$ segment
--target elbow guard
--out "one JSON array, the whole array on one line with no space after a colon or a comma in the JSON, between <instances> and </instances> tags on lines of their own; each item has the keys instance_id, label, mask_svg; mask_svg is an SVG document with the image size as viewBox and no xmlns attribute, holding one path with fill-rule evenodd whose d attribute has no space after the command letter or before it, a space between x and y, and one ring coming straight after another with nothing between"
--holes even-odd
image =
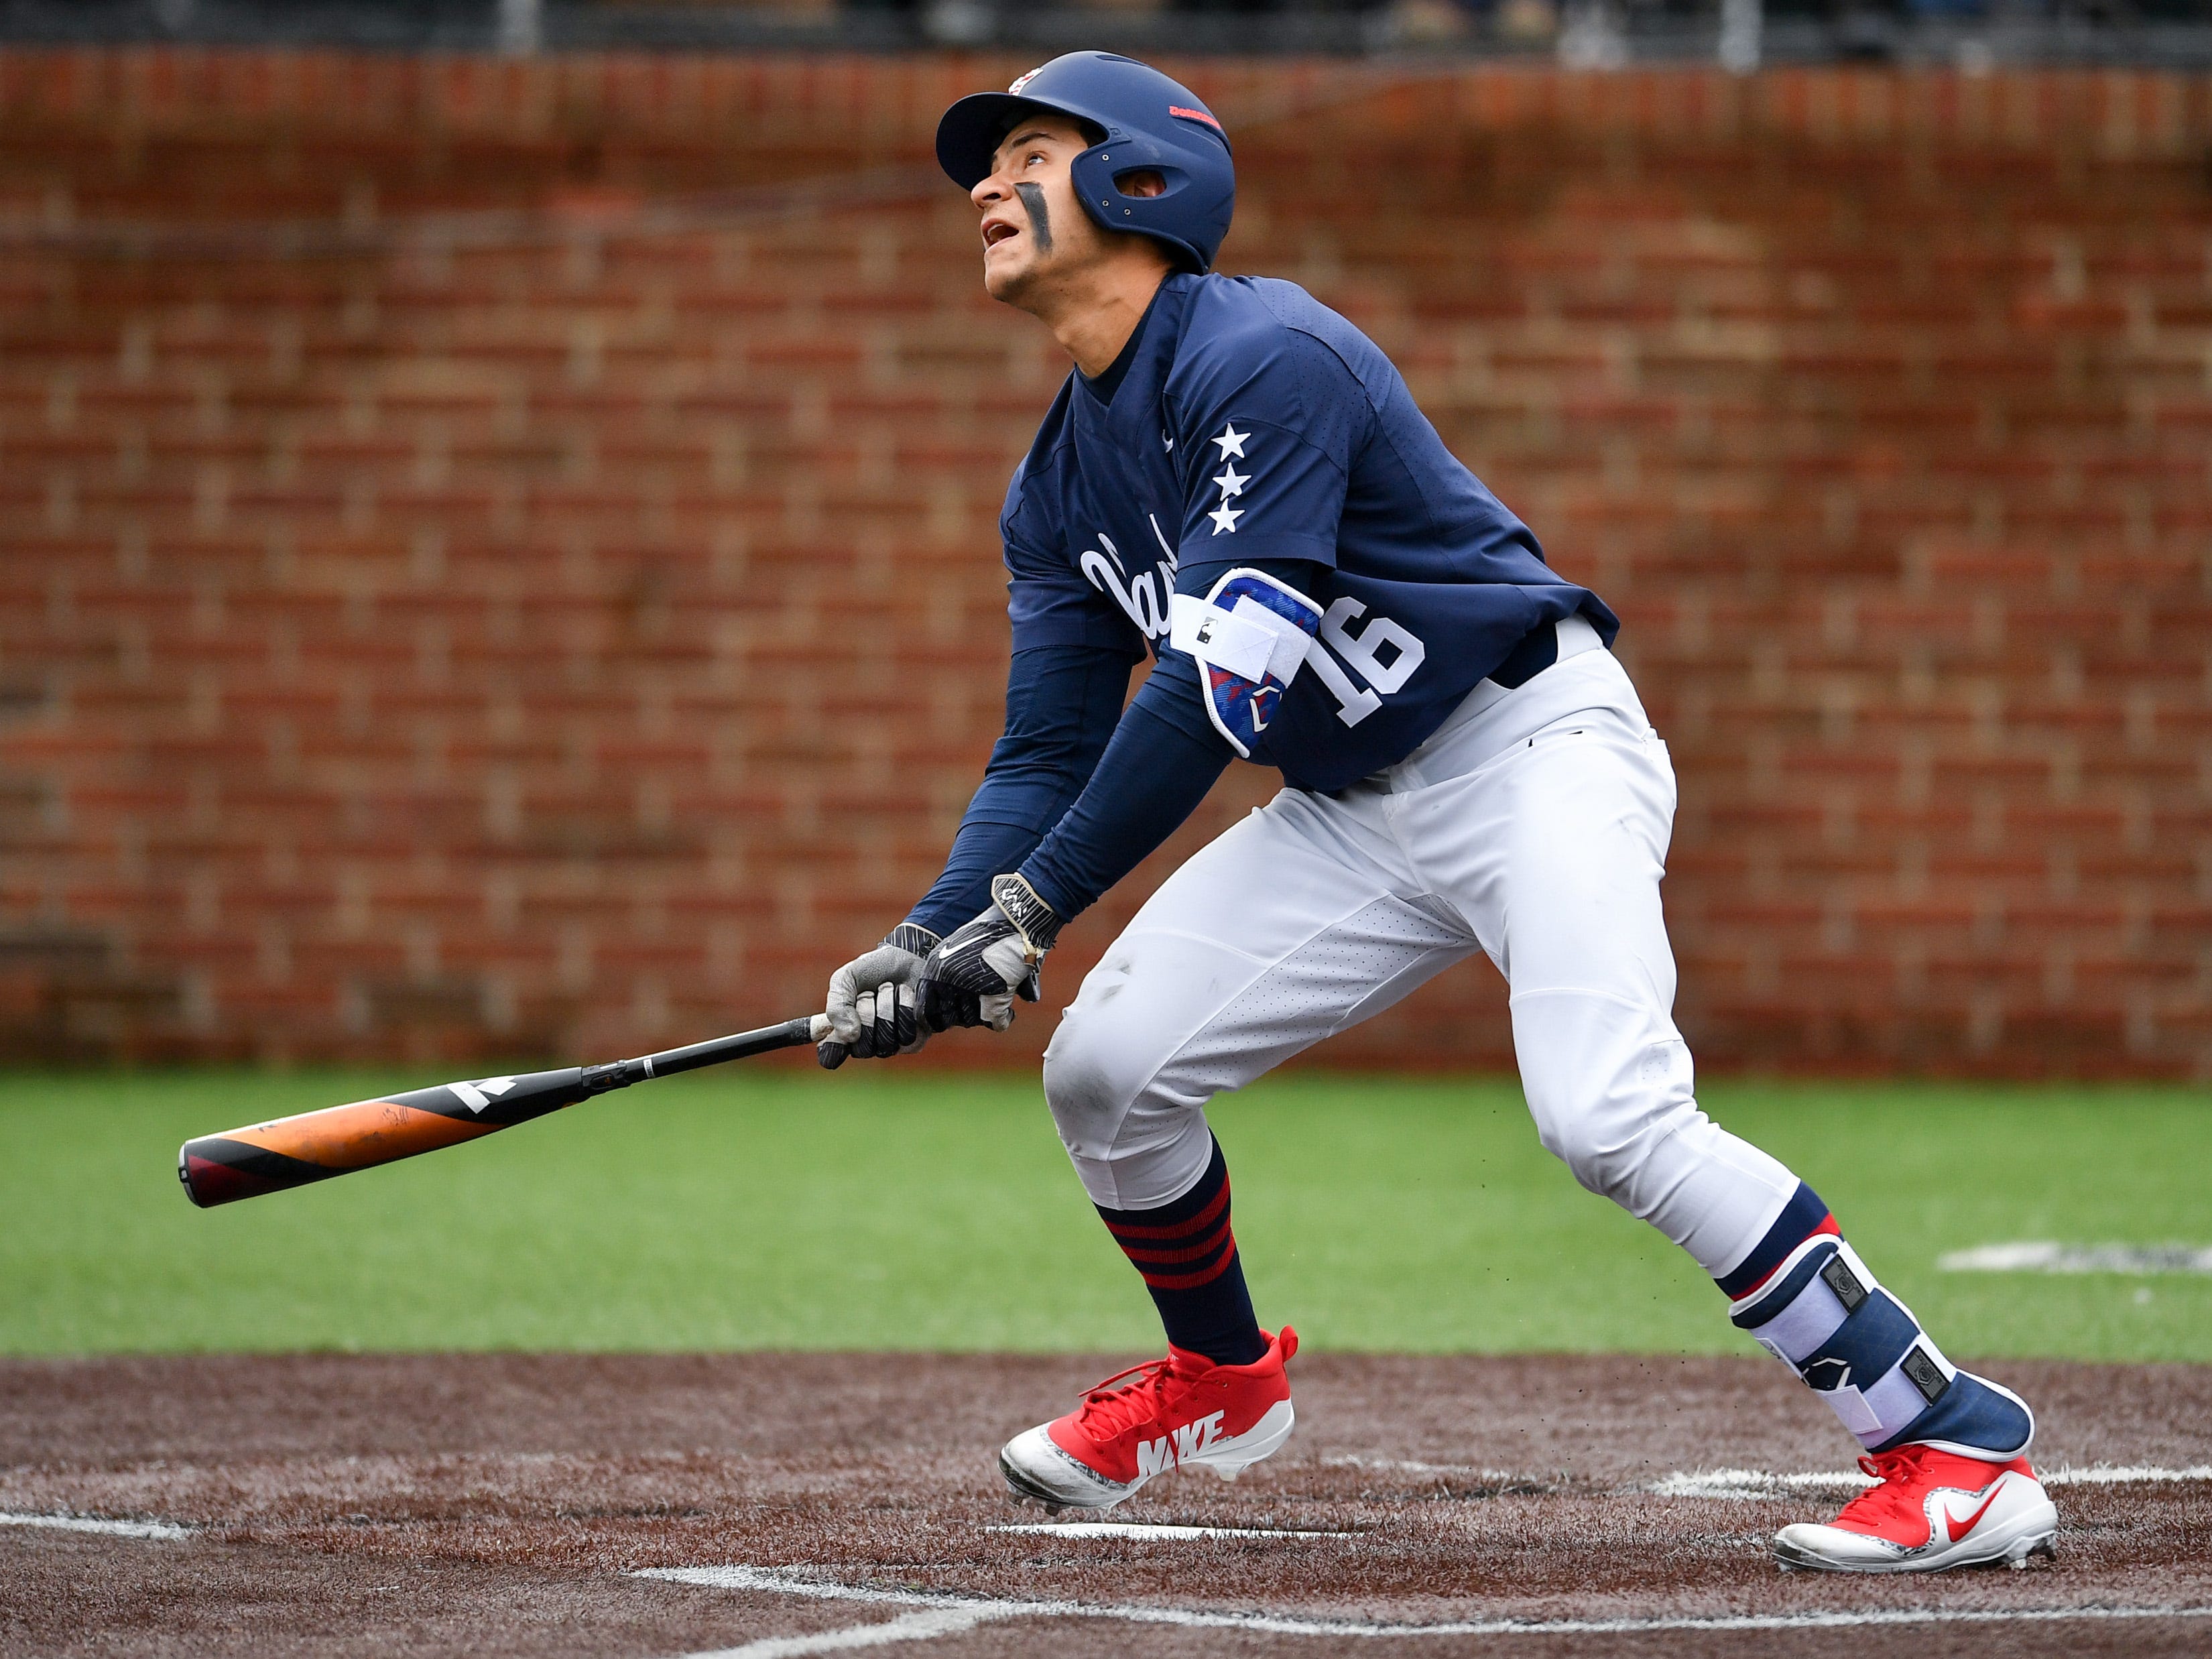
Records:
<instances>
[{"instance_id":1,"label":"elbow guard","mask_svg":"<svg viewBox=\"0 0 2212 1659\"><path fill-rule=\"evenodd\" d=\"M1253 745L1274 717L1281 696L1295 678L1317 633L1322 611L1313 599L1261 570L1242 567L1225 573L1205 599L1178 593L1171 598L1170 646L1187 652L1198 663L1208 718L1240 757L1249 760Z\"/></svg>"}]
</instances>

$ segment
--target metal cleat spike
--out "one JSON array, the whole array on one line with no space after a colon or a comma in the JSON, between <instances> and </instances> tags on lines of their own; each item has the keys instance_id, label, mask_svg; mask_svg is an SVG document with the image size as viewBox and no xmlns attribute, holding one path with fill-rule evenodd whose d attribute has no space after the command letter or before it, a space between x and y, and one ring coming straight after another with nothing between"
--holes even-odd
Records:
<instances>
[{"instance_id":1,"label":"metal cleat spike","mask_svg":"<svg viewBox=\"0 0 2212 1659\"><path fill-rule=\"evenodd\" d=\"M2038 1557L2055 1560L2055 1551L2050 1540L2046 1538L2014 1547L2006 1559L2006 1564L2011 1570L2019 1571L2026 1569L2033 1559Z\"/></svg>"}]
</instances>

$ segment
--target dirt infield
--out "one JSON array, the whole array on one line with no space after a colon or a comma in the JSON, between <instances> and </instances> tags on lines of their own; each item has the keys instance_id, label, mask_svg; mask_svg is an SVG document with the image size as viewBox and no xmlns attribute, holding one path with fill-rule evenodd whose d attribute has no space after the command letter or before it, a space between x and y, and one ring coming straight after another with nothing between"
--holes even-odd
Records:
<instances>
[{"instance_id":1,"label":"dirt infield","mask_svg":"<svg viewBox=\"0 0 2212 1659\"><path fill-rule=\"evenodd\" d=\"M1043 1522L999 1494L991 1454L1007 1432L1054 1412L1116 1359L899 1356L212 1358L0 1363L0 1651L12 1654L477 1652L630 1656L834 1651L893 1640L915 1654L1486 1653L2204 1653L2212 1639L2212 1369L2010 1363L1993 1368L2039 1407L2039 1465L2061 1473L2058 1559L2024 1570L1869 1582L1776 1572L1765 1546L1776 1525L1831 1510L1847 1487L1776 1479L1848 1471L1850 1446L1778 1369L1755 1361L1542 1358L1485 1359L1304 1354L1293 1364L1301 1425L1289 1449L1232 1487L1203 1475L1161 1480L1114 1518L1319 1536L1099 1536L997 1529ZM85 1529L97 1519L141 1522L132 1533Z\"/></svg>"}]
</instances>

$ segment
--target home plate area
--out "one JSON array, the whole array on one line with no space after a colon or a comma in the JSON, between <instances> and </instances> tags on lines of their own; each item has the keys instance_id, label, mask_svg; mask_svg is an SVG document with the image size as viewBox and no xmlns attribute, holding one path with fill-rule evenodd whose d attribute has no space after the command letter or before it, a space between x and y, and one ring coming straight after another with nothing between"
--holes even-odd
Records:
<instances>
[{"instance_id":1,"label":"home plate area","mask_svg":"<svg viewBox=\"0 0 2212 1659\"><path fill-rule=\"evenodd\" d=\"M0 1362L0 1652L36 1653L793 1655L896 1649L921 1655L1492 1652L1541 1654L2202 1653L2212 1650L2212 1368L1996 1362L1989 1368L2037 1403L2042 1465L2064 1516L2055 1561L1926 1577L1848 1578L1776 1571L1766 1542L1777 1526L1829 1513L1854 1490L1850 1444L1778 1368L1750 1358L1427 1358L1307 1352L1293 1363L1300 1425L1287 1449L1231 1486L1205 1474L1166 1476L1109 1516L1047 1518L1006 1499L993 1461L1007 1434L1057 1412L1121 1358L894 1355L210 1357Z\"/></svg>"}]
</instances>

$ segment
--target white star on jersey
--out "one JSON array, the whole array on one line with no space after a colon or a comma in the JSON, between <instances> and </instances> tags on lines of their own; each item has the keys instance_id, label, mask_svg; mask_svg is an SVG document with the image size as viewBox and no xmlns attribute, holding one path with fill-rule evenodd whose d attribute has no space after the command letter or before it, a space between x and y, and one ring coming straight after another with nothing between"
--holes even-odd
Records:
<instances>
[{"instance_id":1,"label":"white star on jersey","mask_svg":"<svg viewBox=\"0 0 2212 1659\"><path fill-rule=\"evenodd\" d=\"M1231 463L1231 458L1246 459L1243 447L1251 434L1237 431L1233 421L1226 424L1223 434L1209 441L1219 447L1225 471L1210 480L1222 493L1217 509L1208 514L1214 526L1213 535L1236 532L1237 520L1243 516L1244 509L1232 509L1229 504L1231 500L1241 495L1250 480L1250 475L1240 474Z\"/></svg>"}]
</instances>

